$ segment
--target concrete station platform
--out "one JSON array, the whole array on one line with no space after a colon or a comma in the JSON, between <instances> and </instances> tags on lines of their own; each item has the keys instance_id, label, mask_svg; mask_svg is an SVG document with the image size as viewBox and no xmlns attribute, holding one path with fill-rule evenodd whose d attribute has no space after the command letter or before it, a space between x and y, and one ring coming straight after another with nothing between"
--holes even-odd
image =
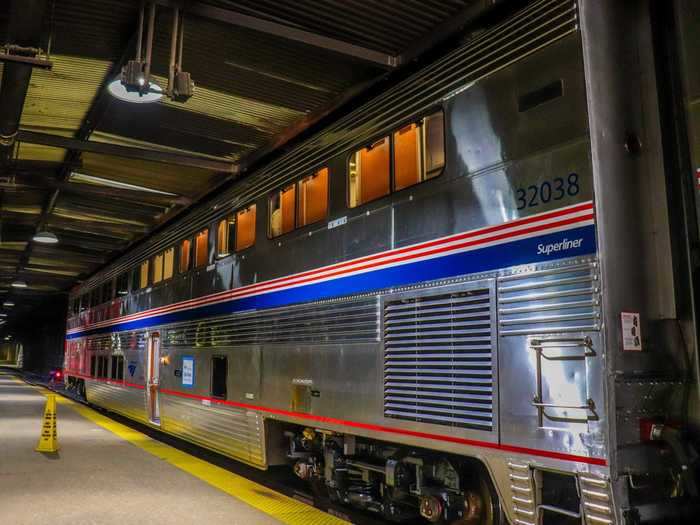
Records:
<instances>
[{"instance_id":1,"label":"concrete station platform","mask_svg":"<svg viewBox=\"0 0 700 525\"><path fill-rule=\"evenodd\" d=\"M54 525L147 523L151 525L167 525L200 523L257 525L280 523L297 524L339 525L345 522L286 496L151 438L78 403L58 396L58 429L59 451L51 454L35 452L41 428L46 389L29 385L9 373L0 371L0 525L34 525L50 523Z\"/></svg>"}]
</instances>

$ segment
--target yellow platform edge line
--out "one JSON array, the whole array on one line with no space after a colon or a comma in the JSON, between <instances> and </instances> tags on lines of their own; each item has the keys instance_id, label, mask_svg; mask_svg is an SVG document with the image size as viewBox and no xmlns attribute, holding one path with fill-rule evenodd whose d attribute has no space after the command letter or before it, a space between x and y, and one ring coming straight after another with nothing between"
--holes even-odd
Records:
<instances>
[{"instance_id":1,"label":"yellow platform edge line","mask_svg":"<svg viewBox=\"0 0 700 525\"><path fill-rule=\"evenodd\" d=\"M88 407L62 396L57 396L58 403L69 407L85 418L154 456L159 458L239 500L288 525L347 525L348 522L243 477L211 464L168 445L155 440L127 426L117 422L99 413ZM44 387L34 387L46 396ZM28 384L18 379L17 381Z\"/></svg>"}]
</instances>

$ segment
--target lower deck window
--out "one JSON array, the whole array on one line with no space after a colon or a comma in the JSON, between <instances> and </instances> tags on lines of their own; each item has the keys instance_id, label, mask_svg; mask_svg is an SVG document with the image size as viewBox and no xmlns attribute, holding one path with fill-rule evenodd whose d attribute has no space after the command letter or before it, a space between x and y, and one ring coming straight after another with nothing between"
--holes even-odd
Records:
<instances>
[{"instance_id":1,"label":"lower deck window","mask_svg":"<svg viewBox=\"0 0 700 525\"><path fill-rule=\"evenodd\" d=\"M116 380L123 380L124 376L124 356L112 356L111 363L110 378Z\"/></svg>"},{"instance_id":2,"label":"lower deck window","mask_svg":"<svg viewBox=\"0 0 700 525\"><path fill-rule=\"evenodd\" d=\"M227 356L214 356L212 359L212 376L211 393L212 397L225 399L227 395Z\"/></svg>"}]
</instances>

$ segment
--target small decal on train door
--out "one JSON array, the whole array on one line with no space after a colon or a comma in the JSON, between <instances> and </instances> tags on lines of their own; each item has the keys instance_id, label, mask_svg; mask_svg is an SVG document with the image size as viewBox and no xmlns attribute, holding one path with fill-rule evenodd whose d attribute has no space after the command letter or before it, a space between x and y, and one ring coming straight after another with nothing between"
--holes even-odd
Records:
<instances>
[{"instance_id":1,"label":"small decal on train door","mask_svg":"<svg viewBox=\"0 0 700 525\"><path fill-rule=\"evenodd\" d=\"M623 351L642 351L641 335L640 313L625 312L621 312L622 337L623 339Z\"/></svg>"},{"instance_id":2,"label":"small decal on train door","mask_svg":"<svg viewBox=\"0 0 700 525\"><path fill-rule=\"evenodd\" d=\"M182 371L181 375L182 379L182 387L193 387L194 383L194 369L195 365L193 356L182 356Z\"/></svg>"}]
</instances>

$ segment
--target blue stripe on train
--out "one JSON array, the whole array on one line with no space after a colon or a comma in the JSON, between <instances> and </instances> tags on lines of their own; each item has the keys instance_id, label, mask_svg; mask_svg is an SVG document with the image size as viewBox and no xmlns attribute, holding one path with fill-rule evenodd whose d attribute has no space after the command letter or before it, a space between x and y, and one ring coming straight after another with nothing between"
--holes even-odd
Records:
<instances>
[{"instance_id":1,"label":"blue stripe on train","mask_svg":"<svg viewBox=\"0 0 700 525\"><path fill-rule=\"evenodd\" d=\"M298 303L344 296L441 279L521 265L591 254L596 252L595 228L593 224L569 230L510 242L503 244L367 272L318 283L304 285L294 288L267 293L187 310L178 311L75 333L67 335L67 340L88 335L130 330L248 310L272 308ZM569 240L568 248L557 244ZM547 245L552 245L548 254Z\"/></svg>"}]
</instances>

